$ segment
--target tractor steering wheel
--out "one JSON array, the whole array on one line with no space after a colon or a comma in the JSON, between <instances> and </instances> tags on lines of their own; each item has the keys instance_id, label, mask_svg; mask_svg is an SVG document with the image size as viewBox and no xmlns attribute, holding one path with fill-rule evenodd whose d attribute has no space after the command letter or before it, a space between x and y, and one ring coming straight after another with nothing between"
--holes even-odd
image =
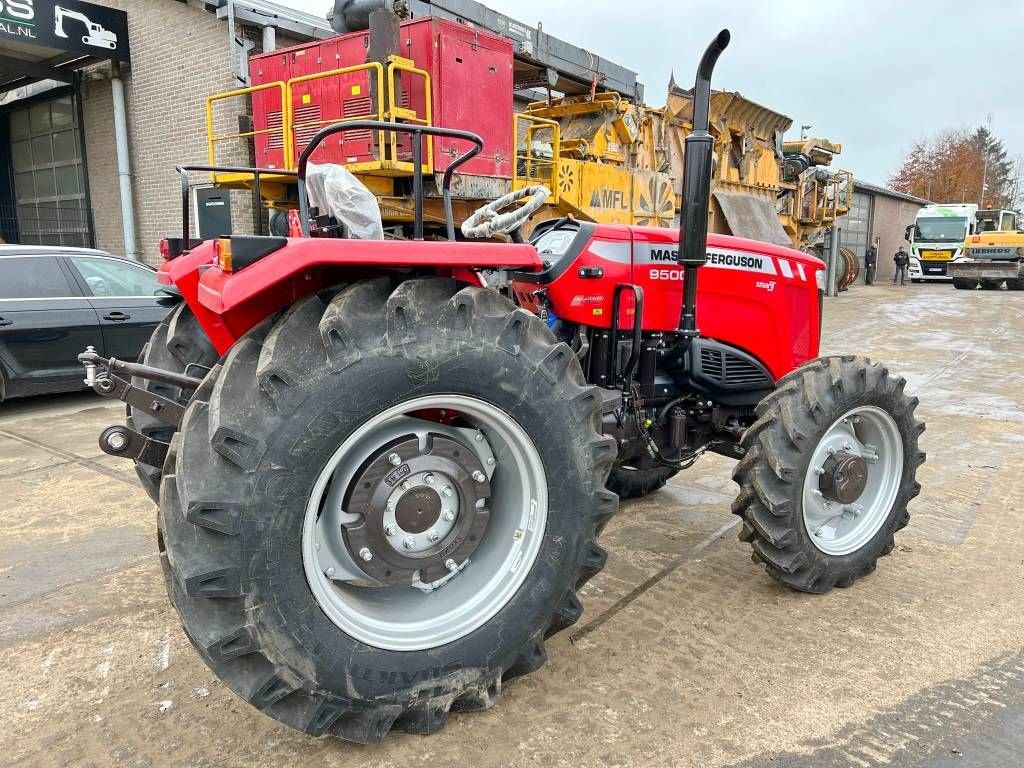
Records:
<instances>
[{"instance_id":1,"label":"tractor steering wheel","mask_svg":"<svg viewBox=\"0 0 1024 768\"><path fill-rule=\"evenodd\" d=\"M509 193L478 209L461 224L461 233L468 238L488 238L500 233L505 234L513 234L533 215L552 193L543 185L534 185ZM501 212L526 197L530 198L525 204L505 213Z\"/></svg>"}]
</instances>

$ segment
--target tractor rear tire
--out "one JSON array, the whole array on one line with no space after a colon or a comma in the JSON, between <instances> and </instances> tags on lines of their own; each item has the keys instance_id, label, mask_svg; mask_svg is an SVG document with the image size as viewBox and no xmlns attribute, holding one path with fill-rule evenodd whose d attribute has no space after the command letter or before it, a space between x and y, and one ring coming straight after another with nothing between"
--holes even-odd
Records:
<instances>
[{"instance_id":1,"label":"tractor rear tire","mask_svg":"<svg viewBox=\"0 0 1024 768\"><path fill-rule=\"evenodd\" d=\"M732 474L741 489L732 510L744 520L740 539L753 545L753 562L766 565L768 574L792 589L822 594L836 586L845 587L875 570L878 558L892 552L895 533L909 522L908 503L921 492L915 473L926 457L917 444L925 426L913 416L918 400L904 394L905 380L891 375L885 367L861 357L847 356L813 360L779 380L776 390L756 407L758 418L744 434L739 445L746 453Z\"/></svg>"},{"instance_id":2,"label":"tractor rear tire","mask_svg":"<svg viewBox=\"0 0 1024 768\"><path fill-rule=\"evenodd\" d=\"M955 289L964 290L972 290L976 289L979 281L962 278L953 278L952 282Z\"/></svg>"},{"instance_id":3,"label":"tractor rear tire","mask_svg":"<svg viewBox=\"0 0 1024 768\"><path fill-rule=\"evenodd\" d=\"M140 354L138 362L154 367L199 378L203 377L218 360L217 352L187 304L181 303L158 325ZM152 439L169 443L176 430L171 426L145 413L135 411L128 405L126 423L128 427ZM163 383L132 377L133 386L161 395L184 405L190 400L191 392ZM155 503L159 503L159 493L162 468L136 462L136 472L145 491Z\"/></svg>"},{"instance_id":4,"label":"tractor rear tire","mask_svg":"<svg viewBox=\"0 0 1024 768\"><path fill-rule=\"evenodd\" d=\"M679 470L661 466L645 469L640 469L619 465L615 465L610 472L607 483L607 488L623 499L639 498L661 489Z\"/></svg>"},{"instance_id":5,"label":"tractor rear tire","mask_svg":"<svg viewBox=\"0 0 1024 768\"><path fill-rule=\"evenodd\" d=\"M436 277L393 283L381 277L301 300L275 321L258 327L237 342L195 393L167 459L160 504L160 538L166 586L189 637L206 663L235 693L273 718L308 735L332 735L359 743L379 742L392 730L426 734L444 727L450 711L487 709L497 701L505 680L537 670L546 660L544 639L576 623L583 609L575 593L607 560L595 537L618 503L604 485L617 449L600 431L602 398L585 380L571 348L555 339L543 322L491 291ZM419 476L413 461L429 458L444 440L433 433L466 428L468 436L448 443L448 456L464 462L490 440L493 484L478 545L458 569L455 561L426 591L401 582L373 586L370 569L386 567L418 532L400 514L424 514L423 495L404 507L405 493L421 492L438 502L420 482L433 483L445 521L482 513L433 474ZM352 553L345 581L320 558L335 546ZM382 491L395 520L373 518L376 492ZM490 584L512 584L485 612L472 607L490 599ZM378 525L366 545L352 543L358 531ZM319 527L334 511L357 520ZM404 437L415 424L428 432L415 442ZM452 557L443 537L431 557ZM484 474L474 469L467 484L484 482Z\"/></svg>"}]
</instances>

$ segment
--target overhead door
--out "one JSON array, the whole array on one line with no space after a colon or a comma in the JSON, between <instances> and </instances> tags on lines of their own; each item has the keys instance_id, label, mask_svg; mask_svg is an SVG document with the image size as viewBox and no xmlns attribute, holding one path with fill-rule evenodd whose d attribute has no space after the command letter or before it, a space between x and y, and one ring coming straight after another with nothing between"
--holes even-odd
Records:
<instances>
[{"instance_id":1,"label":"overhead door","mask_svg":"<svg viewBox=\"0 0 1024 768\"><path fill-rule=\"evenodd\" d=\"M14 172L14 210L0 211L0 215L16 217L19 243L87 247L92 245L88 223L88 206L85 190L76 112L71 96L67 95L11 111L9 117L12 165Z\"/></svg>"}]
</instances>

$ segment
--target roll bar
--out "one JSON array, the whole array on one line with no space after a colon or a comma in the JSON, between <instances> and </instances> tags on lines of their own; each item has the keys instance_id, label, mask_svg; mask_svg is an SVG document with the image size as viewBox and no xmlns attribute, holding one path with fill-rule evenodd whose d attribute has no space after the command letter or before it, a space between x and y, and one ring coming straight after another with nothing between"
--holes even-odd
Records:
<instances>
[{"instance_id":1,"label":"roll bar","mask_svg":"<svg viewBox=\"0 0 1024 768\"><path fill-rule=\"evenodd\" d=\"M422 166L422 139L424 135L446 137L467 141L475 145L454 160L444 172L442 185L447 235L450 241L455 241L455 234L451 200L451 180L457 168L476 156L483 148L483 139L471 132L432 126L404 124L367 120L353 120L327 126L315 134L300 154L297 169L300 218L303 236L309 236L309 207L305 182L307 165L311 155L328 136L351 130L367 130L410 134L412 138L414 215L414 239L423 240L423 189Z\"/></svg>"}]
</instances>

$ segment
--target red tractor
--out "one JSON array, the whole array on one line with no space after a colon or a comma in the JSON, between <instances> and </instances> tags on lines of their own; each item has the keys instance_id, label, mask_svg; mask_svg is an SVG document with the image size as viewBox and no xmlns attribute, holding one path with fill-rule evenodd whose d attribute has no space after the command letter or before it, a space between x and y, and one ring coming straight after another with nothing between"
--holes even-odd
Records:
<instances>
[{"instance_id":1,"label":"red tractor","mask_svg":"<svg viewBox=\"0 0 1024 768\"><path fill-rule=\"evenodd\" d=\"M81 355L94 389L129 403L128 426L110 426L100 438L105 452L136 459L142 482L159 505L158 543L169 593L188 635L212 670L239 696L294 729L364 742L380 741L391 729L430 734L444 725L450 711L488 708L506 682L545 663L545 638L576 623L583 611L576 591L606 563L597 538L622 497L647 494L709 450L740 459L733 475L741 489L731 511L743 518L741 538L772 577L797 590L822 593L870 573L908 520L907 503L920 492L917 402L885 367L857 356L818 357L824 264L790 248L706 233L712 142L707 130L711 70L730 37L723 31L704 54L696 79L694 130L687 142L681 231L557 220L540 225L526 244L515 233L532 206L498 200L464 226L504 230L513 243L457 241L449 216L449 240L423 241L420 214L410 240L348 240L343 223L306 203L306 160L325 137L349 129L405 130L417 150L426 134L443 135L475 144L448 170L444 183L482 144L475 135L441 128L358 122L327 126L307 147L298 166L301 237L235 236L198 244L188 239L188 181L184 181L185 232L161 270L165 283L185 300L157 330L138 364Z\"/></svg>"}]
</instances>

